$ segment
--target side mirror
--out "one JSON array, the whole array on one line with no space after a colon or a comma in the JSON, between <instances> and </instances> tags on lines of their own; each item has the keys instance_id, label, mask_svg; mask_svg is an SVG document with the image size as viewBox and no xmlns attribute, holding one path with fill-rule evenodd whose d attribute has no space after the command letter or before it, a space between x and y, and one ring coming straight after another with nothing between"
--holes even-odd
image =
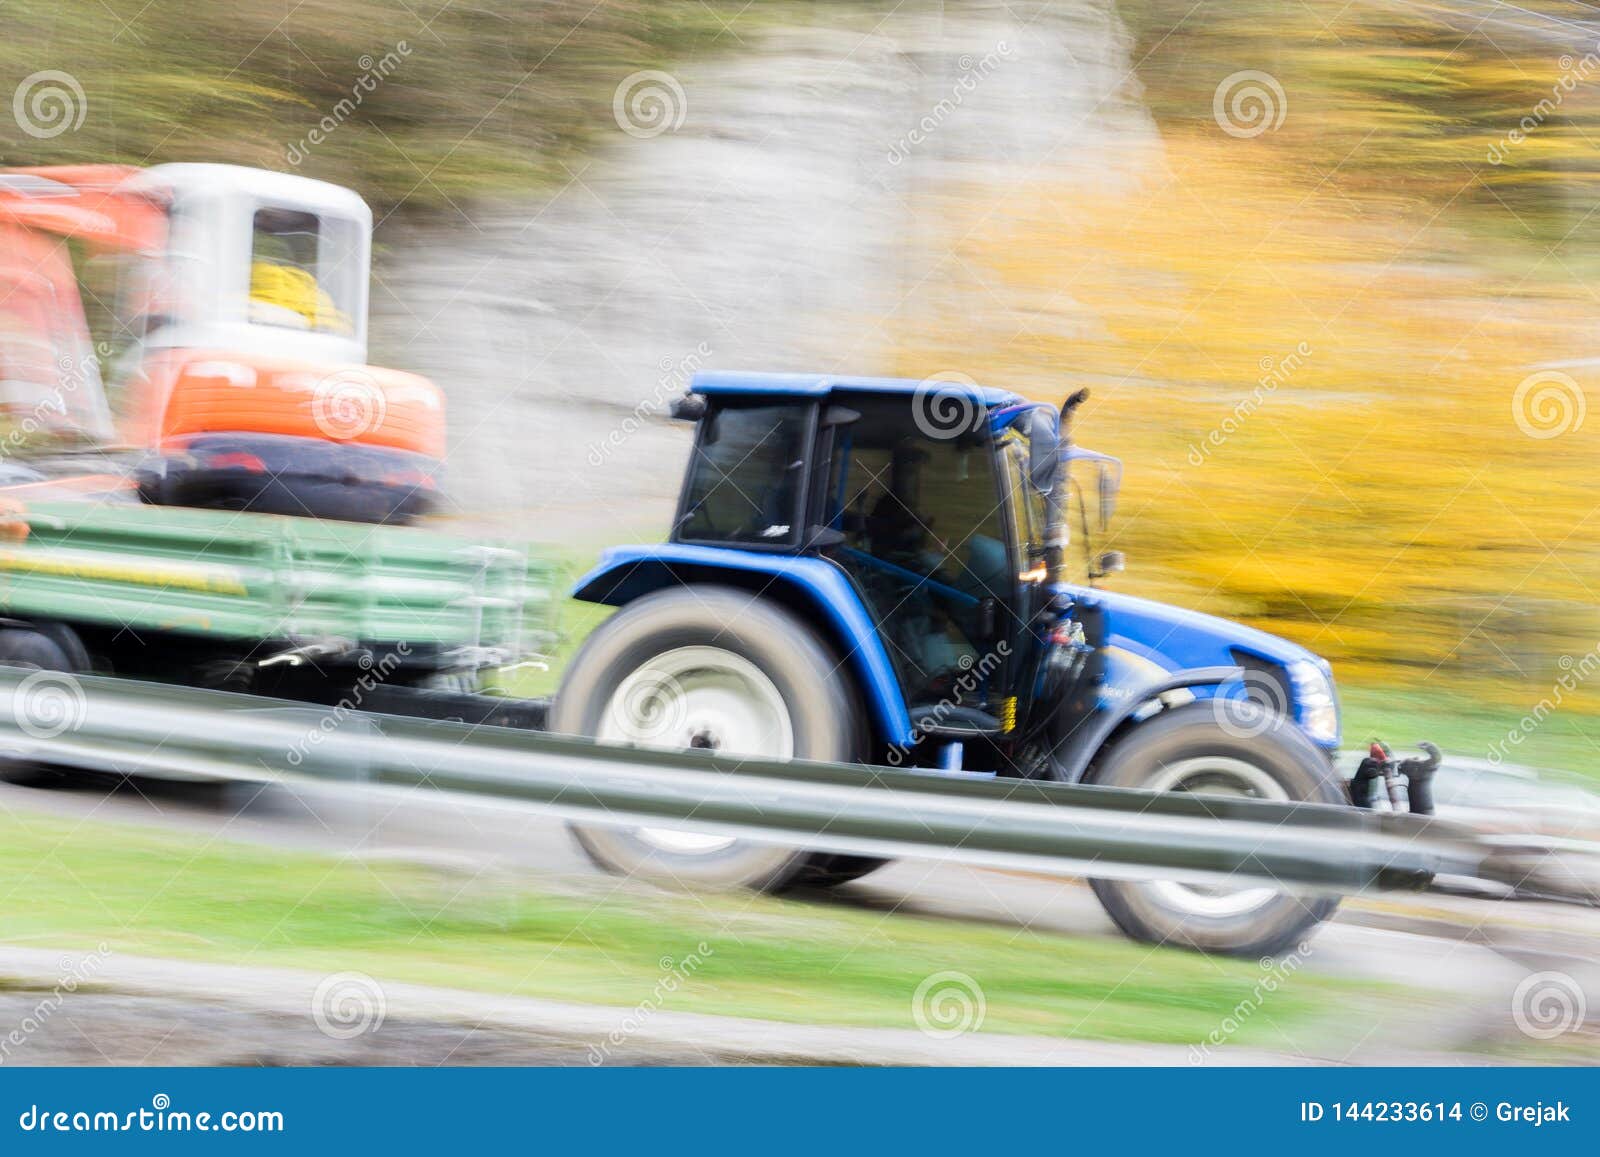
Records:
<instances>
[{"instance_id":1,"label":"side mirror","mask_svg":"<svg viewBox=\"0 0 1600 1157\"><path fill-rule=\"evenodd\" d=\"M707 409L706 398L699 394L686 393L670 402L668 413L671 419L680 421L697 422L704 418Z\"/></svg>"},{"instance_id":2,"label":"side mirror","mask_svg":"<svg viewBox=\"0 0 1600 1157\"><path fill-rule=\"evenodd\" d=\"M1114 513L1120 486L1120 468L1115 470L1106 462L1100 462L1098 474L1099 519L1101 531L1107 529Z\"/></svg>"},{"instance_id":3,"label":"side mirror","mask_svg":"<svg viewBox=\"0 0 1600 1157\"><path fill-rule=\"evenodd\" d=\"M1044 407L1038 407L1031 412L1028 430L1030 451L1028 468L1030 485L1041 494L1048 495L1055 487L1061 467L1059 430L1053 411Z\"/></svg>"},{"instance_id":4,"label":"side mirror","mask_svg":"<svg viewBox=\"0 0 1600 1157\"><path fill-rule=\"evenodd\" d=\"M1124 553L1120 551L1108 551L1101 554L1096 561L1094 578L1102 577L1125 571L1126 567L1126 561Z\"/></svg>"}]
</instances>

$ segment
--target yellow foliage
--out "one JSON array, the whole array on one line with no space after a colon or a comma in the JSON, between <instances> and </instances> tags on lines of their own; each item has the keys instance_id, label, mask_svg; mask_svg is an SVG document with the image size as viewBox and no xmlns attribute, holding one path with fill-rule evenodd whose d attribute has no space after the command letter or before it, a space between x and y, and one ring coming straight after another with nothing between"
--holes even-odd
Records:
<instances>
[{"instance_id":1,"label":"yellow foliage","mask_svg":"<svg viewBox=\"0 0 1600 1157\"><path fill-rule=\"evenodd\" d=\"M952 368L1053 401L1082 383L1094 388L1077 426L1081 441L1127 460L1125 493L1109 545L1129 550L1131 573L1117 584L1249 620L1328 653L1346 674L1446 681L1546 679L1560 653L1584 654L1600 640L1596 592L1600 531L1592 480L1600 446L1600 415L1580 419L1600 383L1600 367L1561 365L1522 387L1540 368L1593 355L1597 296L1590 286L1554 267L1538 276L1467 259L1475 245L1432 206L1398 191L1325 181L1326 165L1281 165L1282 148L1197 132L1167 135L1163 157L1143 165L1136 189L1105 194L1070 183L970 188L932 204L962 277L923 290L899 332L900 371L915 377Z\"/></svg>"}]
</instances>

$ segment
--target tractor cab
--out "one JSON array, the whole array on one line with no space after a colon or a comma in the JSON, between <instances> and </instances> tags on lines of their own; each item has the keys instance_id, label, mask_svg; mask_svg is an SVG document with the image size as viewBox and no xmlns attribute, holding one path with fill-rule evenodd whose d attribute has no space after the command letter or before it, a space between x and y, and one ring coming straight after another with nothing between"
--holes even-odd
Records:
<instances>
[{"instance_id":1,"label":"tractor cab","mask_svg":"<svg viewBox=\"0 0 1600 1157\"><path fill-rule=\"evenodd\" d=\"M928 739L933 750L957 737L985 748L979 767L1009 762L1028 721L1017 705L1033 701L1024 688L1038 676L1041 614L1059 598L1051 563L1051 491L1064 475L1056 410L1004 392L958 382L709 374L695 379L699 430L671 539L674 543L822 560L845 580L869 617L909 721L910 742L894 745L890 758L926 758L909 749Z\"/></svg>"},{"instance_id":2,"label":"tractor cab","mask_svg":"<svg viewBox=\"0 0 1600 1157\"><path fill-rule=\"evenodd\" d=\"M227 165L173 164L143 170L111 164L0 171L0 268L27 265L38 290L0 309L0 332L24 373L7 375L4 403L13 416L40 392L58 402L43 408L35 426L71 409L100 419L93 429L73 415L99 445L128 450L127 487L147 502L384 522L405 520L433 505L443 453L443 398L424 378L365 364L372 212L348 189L297 176ZM80 243L110 293L87 296L108 317L86 318L68 238ZM46 345L56 352L51 365L29 364L25 351ZM110 339L96 348L90 342L91 320L101 321ZM102 370L117 413L114 429L102 393Z\"/></svg>"},{"instance_id":3,"label":"tractor cab","mask_svg":"<svg viewBox=\"0 0 1600 1157\"><path fill-rule=\"evenodd\" d=\"M835 378L826 397L749 390L749 382L705 373L695 384L706 403L671 541L823 558L847 578L876 627L914 725L932 712L996 734L1012 719L1018 634L1037 610L1045 584L1045 505L1029 481L1029 443L1023 427L1035 411L1001 392L922 392L909 382ZM943 425L927 419L942 404L953 412Z\"/></svg>"}]
</instances>

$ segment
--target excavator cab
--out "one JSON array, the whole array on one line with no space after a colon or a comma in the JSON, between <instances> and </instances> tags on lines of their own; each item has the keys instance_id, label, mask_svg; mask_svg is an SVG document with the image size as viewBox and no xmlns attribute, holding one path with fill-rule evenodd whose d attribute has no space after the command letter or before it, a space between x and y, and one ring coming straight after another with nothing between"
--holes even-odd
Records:
<instances>
[{"instance_id":1,"label":"excavator cab","mask_svg":"<svg viewBox=\"0 0 1600 1157\"><path fill-rule=\"evenodd\" d=\"M438 388L422 377L367 365L367 309L372 219L367 205L351 190L301 177L228 165L176 164L141 170L117 166L79 166L0 172L0 275L12 265L44 268L49 287L34 295L31 318L0 308L0 330L17 350L42 344L46 327L66 332L82 350L72 357L57 355L54 376L35 366L33 390L60 397L69 371L74 399L103 398L99 374L104 362L117 413L115 428L90 431L101 441L130 451L127 485L145 502L377 522L407 521L435 504L444 450L443 401ZM109 343L93 351L64 238L76 238L115 266ZM17 377L4 390L9 406L28 394Z\"/></svg>"}]
</instances>

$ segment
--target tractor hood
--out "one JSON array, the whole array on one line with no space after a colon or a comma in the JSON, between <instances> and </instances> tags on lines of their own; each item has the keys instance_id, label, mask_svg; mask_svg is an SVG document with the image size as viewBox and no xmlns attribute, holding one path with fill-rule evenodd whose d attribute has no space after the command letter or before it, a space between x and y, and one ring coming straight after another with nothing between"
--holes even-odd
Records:
<instances>
[{"instance_id":1,"label":"tractor hood","mask_svg":"<svg viewBox=\"0 0 1600 1157\"><path fill-rule=\"evenodd\" d=\"M1310 661L1327 670L1326 662L1307 649L1275 635L1211 615L1124 594L1082 587L1073 589L1078 598L1095 601L1106 610L1107 642L1157 664L1168 671L1233 663L1233 650L1245 651L1284 667L1295 661Z\"/></svg>"},{"instance_id":2,"label":"tractor hood","mask_svg":"<svg viewBox=\"0 0 1600 1157\"><path fill-rule=\"evenodd\" d=\"M1265 632L1224 619L1141 598L1094 589L1074 588L1076 596L1103 608L1106 634L1106 695L1125 699L1169 674L1189 669L1223 666L1268 667L1282 671L1283 706L1313 742L1327 750L1336 750L1339 740L1339 713L1330 664L1306 648ZM1218 688L1195 688L1195 697L1206 698L1223 692Z\"/></svg>"}]
</instances>

